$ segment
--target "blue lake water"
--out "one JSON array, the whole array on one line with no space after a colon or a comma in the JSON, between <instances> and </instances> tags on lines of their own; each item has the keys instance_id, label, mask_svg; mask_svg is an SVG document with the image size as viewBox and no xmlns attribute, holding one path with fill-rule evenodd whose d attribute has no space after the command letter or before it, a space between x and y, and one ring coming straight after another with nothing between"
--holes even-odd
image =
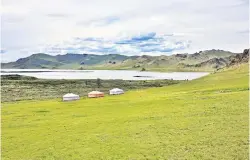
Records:
<instances>
[{"instance_id":1,"label":"blue lake water","mask_svg":"<svg viewBox=\"0 0 250 160\"><path fill-rule=\"evenodd\" d=\"M19 74L20 75L31 76L43 79L98 79L96 78L104 79L108 80L109 79L135 80L155 80L164 79L183 80L187 80L185 79L191 80L196 79L209 74L210 73L204 72L150 72L146 71L144 72L129 70L60 70L38 69L1 69L1 75Z\"/></svg>"}]
</instances>

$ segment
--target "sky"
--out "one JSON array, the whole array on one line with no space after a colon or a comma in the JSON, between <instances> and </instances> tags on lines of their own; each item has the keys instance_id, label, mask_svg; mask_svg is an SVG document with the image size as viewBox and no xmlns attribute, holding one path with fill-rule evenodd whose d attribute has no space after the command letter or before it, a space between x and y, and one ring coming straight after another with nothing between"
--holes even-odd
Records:
<instances>
[{"instance_id":1,"label":"sky","mask_svg":"<svg viewBox=\"0 0 250 160\"><path fill-rule=\"evenodd\" d=\"M136 55L169 55L177 53L193 53L201 50L220 49L241 53L245 48L249 48L249 0L134 0L29 0L1 0L1 62L8 62L37 53L45 53L54 55L70 53L89 54L113 54Z\"/></svg>"}]
</instances>

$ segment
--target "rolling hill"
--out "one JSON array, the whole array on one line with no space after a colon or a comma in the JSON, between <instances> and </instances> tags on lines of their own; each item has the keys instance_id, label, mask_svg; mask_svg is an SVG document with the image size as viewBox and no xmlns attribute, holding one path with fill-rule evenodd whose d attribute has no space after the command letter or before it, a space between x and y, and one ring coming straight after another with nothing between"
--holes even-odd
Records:
<instances>
[{"instance_id":1,"label":"rolling hill","mask_svg":"<svg viewBox=\"0 0 250 160\"><path fill-rule=\"evenodd\" d=\"M120 61L124 60L128 58L127 56L113 54L105 55L99 55L79 54L69 54L52 56L47 54L41 53L37 53L39 54L34 54L30 56L25 58L21 58L14 62L6 63L2 63L2 68L10 68L31 69L35 69L48 68L53 69L58 68L73 69L77 69L82 66L89 66L99 64L107 63L110 61Z\"/></svg>"},{"instance_id":2,"label":"rolling hill","mask_svg":"<svg viewBox=\"0 0 250 160\"><path fill-rule=\"evenodd\" d=\"M63 102L57 99L38 101L25 101L6 103L2 103L2 158L6 160L37 159L49 160L54 159L70 159L79 160L86 159L90 160L103 159L117 159L121 160L136 159L148 159L152 160L161 159L190 159L194 160L207 159L248 159L249 155L249 137L248 133L249 127L249 110L248 106L249 96L249 88L248 84L249 76L249 69L247 63L229 67L208 76L202 78L173 85L167 87L130 91L120 96L109 96L98 99L91 99L83 98L79 101L69 102Z\"/></svg>"},{"instance_id":3,"label":"rolling hill","mask_svg":"<svg viewBox=\"0 0 250 160\"><path fill-rule=\"evenodd\" d=\"M207 51L202 51L192 54L176 54L168 56L163 55L161 56L149 56L145 55L141 56L129 56L114 54L103 55L81 54L69 54L52 56L47 54L42 53L34 54L28 57L19 59L17 61L8 63L1 63L1 66L4 70L5 68L28 69L40 69L44 68L49 69L128 69L141 70L142 68L146 68L146 70L169 71L211 71L222 68L230 64L232 57L234 57L238 54L227 51L219 50L205 50Z\"/></svg>"}]
</instances>

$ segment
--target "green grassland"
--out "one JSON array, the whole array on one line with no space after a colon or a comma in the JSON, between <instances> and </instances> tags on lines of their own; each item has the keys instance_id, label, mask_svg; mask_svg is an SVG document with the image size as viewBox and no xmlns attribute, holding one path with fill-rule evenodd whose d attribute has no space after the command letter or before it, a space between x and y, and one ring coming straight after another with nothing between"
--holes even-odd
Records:
<instances>
[{"instance_id":1,"label":"green grassland","mask_svg":"<svg viewBox=\"0 0 250 160\"><path fill-rule=\"evenodd\" d=\"M36 79L32 77L22 77L13 75L15 76L11 76L6 77L2 76L1 79L1 102L10 102L24 100L40 100L58 98L62 96L67 93L74 93L79 95L82 97L86 97L89 91L98 90L108 94L110 89L118 87L126 91L130 90L143 89L153 87L160 87L179 83L182 81L170 80L158 80L136 81L114 80L100 80L99 86L96 80L56 80Z\"/></svg>"},{"instance_id":2,"label":"green grassland","mask_svg":"<svg viewBox=\"0 0 250 160\"><path fill-rule=\"evenodd\" d=\"M248 65L244 64L195 80L159 88L153 88L126 92L124 95L116 96L109 96L97 99L88 99L84 98L78 101L70 102L63 102L59 99L39 101L26 101L7 103L2 103L2 159L7 160L11 159L18 160L65 160L88 160L92 159L115 160L136 160L147 159L151 160L180 159L218 159L222 160L239 159L248 159L248 149L249 145L248 136L249 123L248 102L249 98L248 75Z\"/></svg>"}]
</instances>

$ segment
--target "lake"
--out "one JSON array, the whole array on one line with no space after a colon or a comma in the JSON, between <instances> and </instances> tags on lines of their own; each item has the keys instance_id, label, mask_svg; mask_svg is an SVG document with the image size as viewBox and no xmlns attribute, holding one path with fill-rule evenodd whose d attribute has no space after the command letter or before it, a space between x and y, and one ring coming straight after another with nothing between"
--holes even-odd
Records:
<instances>
[{"instance_id":1,"label":"lake","mask_svg":"<svg viewBox=\"0 0 250 160\"><path fill-rule=\"evenodd\" d=\"M209 74L210 73L204 72L152 72L144 71L144 72L129 70L60 70L38 69L1 69L1 75L20 74L18 75L30 76L43 79L98 79L96 78L104 79L108 80L109 79L135 80L155 80L164 79L183 80L187 80L185 79L191 80L196 79Z\"/></svg>"}]
</instances>

